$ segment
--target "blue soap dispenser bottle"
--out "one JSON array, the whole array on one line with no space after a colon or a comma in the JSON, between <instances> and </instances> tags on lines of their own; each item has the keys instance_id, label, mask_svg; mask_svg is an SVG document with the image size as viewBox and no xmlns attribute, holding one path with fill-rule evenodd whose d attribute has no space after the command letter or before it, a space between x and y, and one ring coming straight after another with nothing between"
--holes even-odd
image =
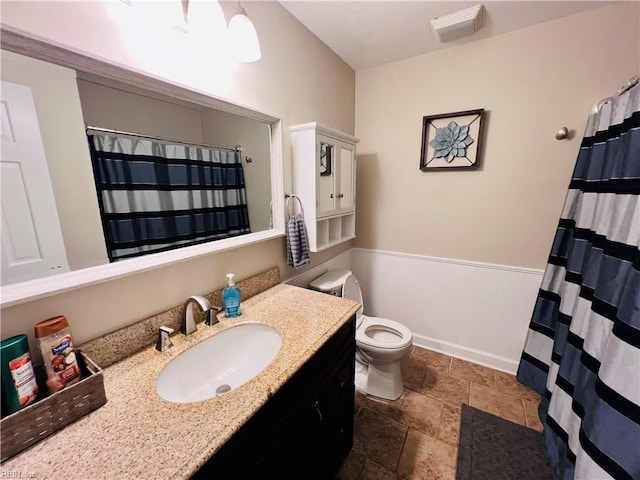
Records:
<instances>
[{"instance_id":1,"label":"blue soap dispenser bottle","mask_svg":"<svg viewBox=\"0 0 640 480\"><path fill-rule=\"evenodd\" d=\"M228 282L228 286L224 288L222 295L225 311L225 316L228 318L233 318L238 317L241 313L240 305L241 299L240 291L233 281L234 276L233 272L226 275Z\"/></svg>"}]
</instances>

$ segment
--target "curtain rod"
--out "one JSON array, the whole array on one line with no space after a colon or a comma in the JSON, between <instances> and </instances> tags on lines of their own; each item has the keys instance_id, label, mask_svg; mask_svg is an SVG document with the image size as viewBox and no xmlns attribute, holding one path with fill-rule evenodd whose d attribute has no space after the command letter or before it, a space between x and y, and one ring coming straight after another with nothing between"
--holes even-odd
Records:
<instances>
[{"instance_id":1,"label":"curtain rod","mask_svg":"<svg viewBox=\"0 0 640 480\"><path fill-rule=\"evenodd\" d=\"M640 76L636 75L631 78L628 82L619 89L615 96L621 95L636 85L640 80ZM612 100L614 97L606 97L595 104L593 109L593 113L598 113L604 104Z\"/></svg>"},{"instance_id":2,"label":"curtain rod","mask_svg":"<svg viewBox=\"0 0 640 480\"><path fill-rule=\"evenodd\" d=\"M117 130L91 126L86 126L85 129L95 131L95 132L110 133L118 135L122 135L131 136L173 143L177 143L181 144L207 148L212 149L221 149L238 152L242 152L242 145L237 145L234 147L205 144L191 142L175 139L171 139L155 136Z\"/></svg>"}]
</instances>

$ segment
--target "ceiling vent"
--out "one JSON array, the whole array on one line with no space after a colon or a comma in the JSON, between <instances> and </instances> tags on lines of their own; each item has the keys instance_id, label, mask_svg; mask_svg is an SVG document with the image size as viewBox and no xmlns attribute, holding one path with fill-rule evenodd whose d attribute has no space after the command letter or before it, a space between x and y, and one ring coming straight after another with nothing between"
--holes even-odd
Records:
<instances>
[{"instance_id":1,"label":"ceiling vent","mask_svg":"<svg viewBox=\"0 0 640 480\"><path fill-rule=\"evenodd\" d=\"M453 13L431 19L430 23L439 43L448 42L472 35L484 26L484 10L482 5L477 5Z\"/></svg>"}]
</instances>

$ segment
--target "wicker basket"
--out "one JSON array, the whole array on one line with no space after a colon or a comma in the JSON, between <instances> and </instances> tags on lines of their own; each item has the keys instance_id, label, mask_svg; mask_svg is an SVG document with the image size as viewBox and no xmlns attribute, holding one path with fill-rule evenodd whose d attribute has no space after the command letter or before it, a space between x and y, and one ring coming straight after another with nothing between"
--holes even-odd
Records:
<instances>
[{"instance_id":1,"label":"wicker basket","mask_svg":"<svg viewBox=\"0 0 640 480\"><path fill-rule=\"evenodd\" d=\"M32 404L4 418L0 422L1 441L0 446L0 463L57 431L106 403L102 370L84 354L78 351L82 356L85 366L84 377L81 381Z\"/></svg>"}]
</instances>

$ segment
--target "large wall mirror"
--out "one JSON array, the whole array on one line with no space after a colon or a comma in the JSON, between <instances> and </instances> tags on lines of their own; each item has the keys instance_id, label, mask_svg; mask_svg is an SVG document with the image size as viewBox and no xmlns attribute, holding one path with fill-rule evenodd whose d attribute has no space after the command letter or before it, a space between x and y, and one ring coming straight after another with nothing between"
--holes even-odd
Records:
<instances>
[{"instance_id":1,"label":"large wall mirror","mask_svg":"<svg viewBox=\"0 0 640 480\"><path fill-rule=\"evenodd\" d=\"M1 305L7 306L206 254L250 244L284 235L282 148L281 122L275 117L62 49L4 28L2 34L2 206L3 256ZM115 250L108 237L108 217L122 223L121 213L107 215L102 195L114 203L134 194L119 184L106 194L96 184L95 148L88 134L122 138L151 149L165 146L191 152L197 159L205 153L233 157L242 176L243 215L247 218L243 229L217 234L216 238L192 241L193 245L153 249L132 254L126 249ZM163 205L156 217L167 217L170 206L181 210L179 194L167 199L167 191L145 202ZM24 163L25 153L41 159L41 163ZM41 222L48 231L31 228L37 220ZM22 267L11 273L11 262ZM17 138L28 139L17 147ZM41 260L47 254L54 260Z\"/></svg>"}]
</instances>

